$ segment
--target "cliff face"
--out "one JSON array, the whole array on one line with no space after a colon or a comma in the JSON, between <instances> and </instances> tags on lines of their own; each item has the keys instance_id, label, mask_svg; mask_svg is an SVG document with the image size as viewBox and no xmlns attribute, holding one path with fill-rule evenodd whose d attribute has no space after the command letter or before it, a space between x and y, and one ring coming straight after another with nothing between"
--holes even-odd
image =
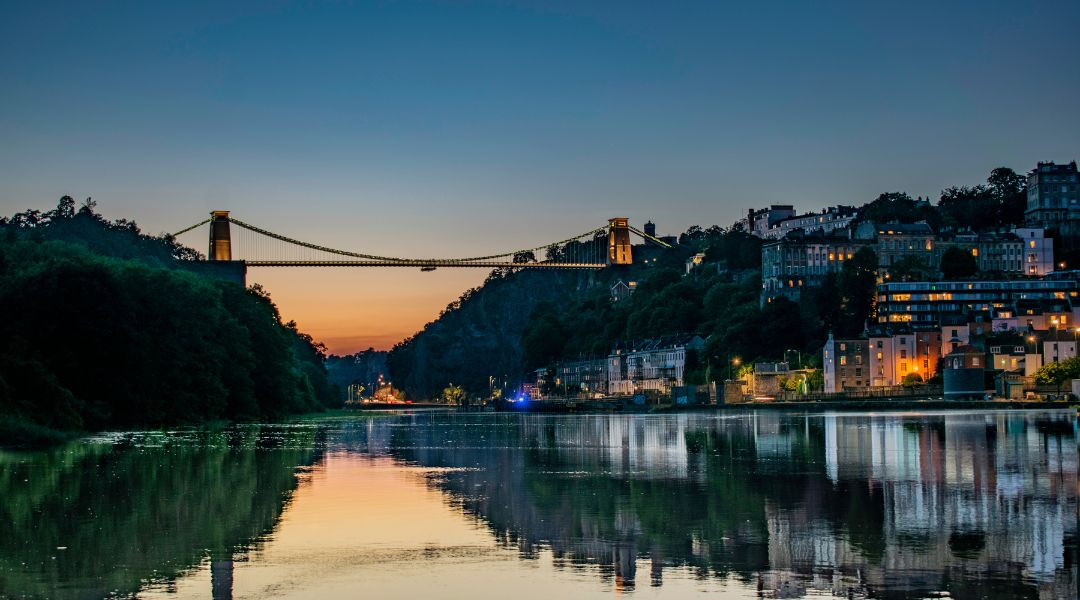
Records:
<instances>
[{"instance_id":1,"label":"cliff face","mask_svg":"<svg viewBox=\"0 0 1080 600\"><path fill-rule=\"evenodd\" d=\"M399 344L391 351L388 364L395 385L404 389L409 397L418 399L435 397L450 383L463 386L467 390L480 393L488 390L489 378L517 380L524 376L522 336L528 324L530 315L539 302L551 302L557 305L570 303L584 291L603 284L597 274L591 272L525 270L509 274L495 273L480 287L469 291L420 332Z\"/></svg>"}]
</instances>

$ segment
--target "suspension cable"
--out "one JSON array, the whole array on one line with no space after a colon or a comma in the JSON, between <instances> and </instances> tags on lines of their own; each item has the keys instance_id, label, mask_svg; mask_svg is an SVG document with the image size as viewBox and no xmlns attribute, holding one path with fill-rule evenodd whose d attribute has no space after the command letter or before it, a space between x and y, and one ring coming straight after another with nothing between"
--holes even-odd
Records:
<instances>
[{"instance_id":1,"label":"suspension cable","mask_svg":"<svg viewBox=\"0 0 1080 600\"><path fill-rule=\"evenodd\" d=\"M627 229L645 239L650 240L666 248L672 248L672 246L666 242L644 232L639 230L632 226L627 226Z\"/></svg>"},{"instance_id":2,"label":"suspension cable","mask_svg":"<svg viewBox=\"0 0 1080 600\"><path fill-rule=\"evenodd\" d=\"M560 246L587 236L596 235L607 230L606 226L593 229L584 233L564 240L530 248L486 256L444 259L435 258L429 259L405 258L390 257L353 252L331 248L305 242L269 231L247 223L230 216L226 218L241 227L260 234L288 243L307 248L339 255L370 260L387 261L404 263L423 262L441 262L448 263L481 261L509 257L522 253L544 250L553 246ZM182 233L210 221L206 221L181 232Z\"/></svg>"},{"instance_id":3,"label":"suspension cable","mask_svg":"<svg viewBox=\"0 0 1080 600\"><path fill-rule=\"evenodd\" d=\"M174 233L170 234L173 238L181 235L187 232L197 228L210 222L212 218L207 218L207 219L183 229Z\"/></svg>"}]
</instances>

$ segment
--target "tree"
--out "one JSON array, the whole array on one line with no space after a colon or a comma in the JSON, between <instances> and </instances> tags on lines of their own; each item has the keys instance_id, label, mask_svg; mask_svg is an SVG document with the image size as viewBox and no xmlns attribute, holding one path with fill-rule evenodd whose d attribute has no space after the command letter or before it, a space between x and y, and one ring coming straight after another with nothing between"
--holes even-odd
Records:
<instances>
[{"instance_id":1,"label":"tree","mask_svg":"<svg viewBox=\"0 0 1080 600\"><path fill-rule=\"evenodd\" d=\"M840 296L841 316L840 328L844 335L854 335L860 333L870 315L876 293L878 260L876 252L868 247L863 247L852 258L847 260L840 272L838 282Z\"/></svg>"},{"instance_id":2,"label":"tree","mask_svg":"<svg viewBox=\"0 0 1080 600\"><path fill-rule=\"evenodd\" d=\"M927 203L917 202L906 193L900 192L891 192L881 194L874 200L859 209L857 218L857 222L870 221L876 223L898 222L903 223L913 223L919 221L926 221L931 227L938 229L941 220L939 212Z\"/></svg>"},{"instance_id":3,"label":"tree","mask_svg":"<svg viewBox=\"0 0 1080 600\"><path fill-rule=\"evenodd\" d=\"M526 369L533 369L547 365L561 356L566 343L567 334L554 305L547 302L537 304L530 317L528 325L522 337L523 359Z\"/></svg>"},{"instance_id":4,"label":"tree","mask_svg":"<svg viewBox=\"0 0 1080 600\"><path fill-rule=\"evenodd\" d=\"M705 366L701 360L699 351L692 349L687 349L684 366L684 382L688 385L700 385L705 383Z\"/></svg>"},{"instance_id":5,"label":"tree","mask_svg":"<svg viewBox=\"0 0 1080 600\"><path fill-rule=\"evenodd\" d=\"M1060 394L1062 384L1066 381L1071 379L1080 378L1080 357L1073 357L1060 362L1052 362L1045 365L1037 370L1034 375L1034 379L1037 384L1044 385L1055 385L1057 389L1057 393Z\"/></svg>"},{"instance_id":6,"label":"tree","mask_svg":"<svg viewBox=\"0 0 1080 600\"><path fill-rule=\"evenodd\" d=\"M942 254L940 269L945 280L968 278L976 274L978 270L978 266L975 258L972 253L956 246L951 246Z\"/></svg>"},{"instance_id":7,"label":"tree","mask_svg":"<svg viewBox=\"0 0 1080 600\"><path fill-rule=\"evenodd\" d=\"M452 383L442 390L442 397L445 402L450 405L462 405L465 397L465 391L461 386L457 386Z\"/></svg>"},{"instance_id":8,"label":"tree","mask_svg":"<svg viewBox=\"0 0 1080 600\"><path fill-rule=\"evenodd\" d=\"M70 196L64 195L59 201L57 208L49 213L47 213L50 220L63 219L69 219L75 216L75 200Z\"/></svg>"},{"instance_id":9,"label":"tree","mask_svg":"<svg viewBox=\"0 0 1080 600\"><path fill-rule=\"evenodd\" d=\"M912 281L923 281L929 278L930 274L930 270L925 260L918 256L913 254L902 256L899 260L895 261L888 269L888 273L890 280L895 282Z\"/></svg>"},{"instance_id":10,"label":"tree","mask_svg":"<svg viewBox=\"0 0 1080 600\"><path fill-rule=\"evenodd\" d=\"M701 242L704 248L706 260L712 262L725 262L731 269L761 269L761 247L763 240L744 231L741 223L726 230L715 226L709 228L702 233L703 238L694 240L686 239L687 243L692 241ZM688 237L685 233L684 238Z\"/></svg>"},{"instance_id":11,"label":"tree","mask_svg":"<svg viewBox=\"0 0 1080 600\"><path fill-rule=\"evenodd\" d=\"M1011 169L1006 167L1000 167L993 170L987 180L988 186L997 203L998 212L997 217L998 226L1020 225L1024 223L1024 214L1026 207L1027 190L1025 177L1016 173Z\"/></svg>"},{"instance_id":12,"label":"tree","mask_svg":"<svg viewBox=\"0 0 1080 600\"><path fill-rule=\"evenodd\" d=\"M923 379L921 375L917 373L909 373L903 377L901 383L902 387L913 387L922 383L923 383Z\"/></svg>"},{"instance_id":13,"label":"tree","mask_svg":"<svg viewBox=\"0 0 1080 600\"><path fill-rule=\"evenodd\" d=\"M512 261L514 263L527 263L536 261L535 253L532 251L520 251L513 254Z\"/></svg>"},{"instance_id":14,"label":"tree","mask_svg":"<svg viewBox=\"0 0 1080 600\"><path fill-rule=\"evenodd\" d=\"M947 222L956 227L977 230L985 229L993 226L998 222L999 206L998 200L988 186L978 185L972 187L962 186L958 187L954 186L942 191L938 204L938 208Z\"/></svg>"}]
</instances>

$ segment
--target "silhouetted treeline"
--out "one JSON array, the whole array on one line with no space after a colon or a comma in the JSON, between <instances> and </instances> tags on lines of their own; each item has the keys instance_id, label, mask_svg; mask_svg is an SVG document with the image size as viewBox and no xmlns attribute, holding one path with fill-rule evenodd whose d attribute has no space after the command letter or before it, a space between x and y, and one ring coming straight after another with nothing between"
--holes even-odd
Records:
<instances>
[{"instance_id":1,"label":"silhouetted treeline","mask_svg":"<svg viewBox=\"0 0 1080 600\"><path fill-rule=\"evenodd\" d=\"M7 317L0 321L0 443L61 431L172 425L220 420L268 419L320 409L340 401L326 378L324 349L289 323L283 324L275 306L262 290L202 277L175 267L197 255L168 237L148 237L127 221L110 222L95 214L90 201L77 211L67 196L53 212L28 211L0 221L0 308Z\"/></svg>"},{"instance_id":2,"label":"silhouetted treeline","mask_svg":"<svg viewBox=\"0 0 1080 600\"><path fill-rule=\"evenodd\" d=\"M379 383L380 376L386 381L390 381L389 374L386 364L388 352L369 349L350 355L328 355L326 363L329 378L332 384L344 390L351 385L363 386L363 395L368 396L372 395Z\"/></svg>"}]
</instances>

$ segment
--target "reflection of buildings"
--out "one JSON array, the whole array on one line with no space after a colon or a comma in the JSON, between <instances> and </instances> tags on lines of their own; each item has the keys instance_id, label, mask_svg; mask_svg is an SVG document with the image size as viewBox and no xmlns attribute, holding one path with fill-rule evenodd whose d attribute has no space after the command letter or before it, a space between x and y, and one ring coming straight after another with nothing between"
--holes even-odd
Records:
<instances>
[{"instance_id":1,"label":"reflection of buildings","mask_svg":"<svg viewBox=\"0 0 1080 600\"><path fill-rule=\"evenodd\" d=\"M417 420L413 429L398 428L389 444L394 455L427 466L465 468L444 471L430 480L460 509L483 520L497 538L530 559L549 549L559 568L590 570L628 590L647 568L651 585L662 585L664 568L679 567L702 573L726 573L757 583L766 596L795 597L816 593L862 596L888 591L917 597L944 590L956 596L1002 594L1019 596L1074 597L1077 569L1066 548L1076 536L1077 451L1073 415L1018 413L915 415L799 415L763 410L732 417L683 414L666 416L513 417L514 421L470 420L464 428L428 426Z\"/></svg>"},{"instance_id":2,"label":"reflection of buildings","mask_svg":"<svg viewBox=\"0 0 1080 600\"><path fill-rule=\"evenodd\" d=\"M877 565L868 562L844 537L829 532L826 525L803 509L770 511L770 563L775 569L826 564L848 570L857 567L871 587L903 589L915 572L931 579L915 583L914 589L940 589L942 566L956 565L977 578L991 580L1003 573L1012 573L1034 583L1042 594L1057 598L1056 593L1075 584L1076 573L1065 571L1065 540L1076 535L1076 492L1063 483L1077 480L1076 439L1048 436L1022 415L1000 413L989 415L947 415L914 423L882 417L826 417L826 471L831 481L864 480L880 486L884 508L881 528L882 554ZM1037 476L1035 466L1045 466L1044 476ZM805 523L798 528L790 524L791 519Z\"/></svg>"}]
</instances>

